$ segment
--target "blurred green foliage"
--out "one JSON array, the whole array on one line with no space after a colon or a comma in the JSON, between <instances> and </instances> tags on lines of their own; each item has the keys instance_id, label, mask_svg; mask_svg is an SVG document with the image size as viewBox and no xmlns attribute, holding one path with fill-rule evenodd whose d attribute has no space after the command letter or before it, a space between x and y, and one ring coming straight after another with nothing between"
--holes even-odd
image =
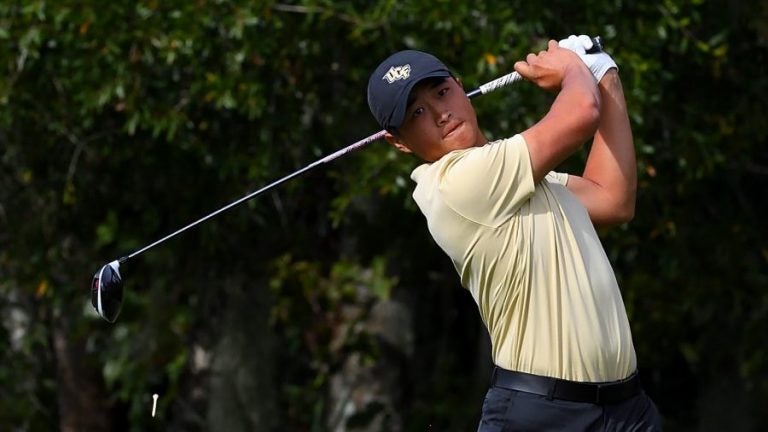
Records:
<instances>
[{"instance_id":1,"label":"blurred green foliage","mask_svg":"<svg viewBox=\"0 0 768 432\"><path fill-rule=\"evenodd\" d=\"M275 421L296 430L322 430L328 378L351 351L377 357L376 345L353 328L376 299L394 298L408 305L414 316L416 351L409 360L408 411L402 415L409 430L468 430L475 426L483 394L466 390L484 357L476 355L480 329L473 303L461 290L451 265L432 242L410 196L412 161L380 142L309 174L191 231L123 268L128 290L122 317L113 326L100 321L87 304L89 272L267 183L378 130L365 105L367 75L383 57L400 48L424 49L441 57L470 88L507 72L528 52L542 50L547 39L575 33L600 34L620 66L634 129L640 176L637 216L632 223L603 232L603 242L616 269L629 313L645 385L662 409L669 430L725 429L738 417L737 430L768 429L763 411L768 401L768 237L766 227L768 72L768 7L760 1L562 2L457 2L300 0L292 2L228 0L101 2L93 0L7 0L0 3L0 263L0 429L52 430L83 413L103 415L115 430L151 430L159 424L147 416L150 394L160 392L159 429L206 430L206 391L211 372L195 353L210 353L225 334L224 315L240 291L265 293L279 374L272 378L281 400ZM544 113L551 96L521 84L477 100L475 106L489 138L519 132ZM75 383L104 398L74 397L66 382ZM563 170L578 170L585 152L570 160Z\"/></svg>"},{"instance_id":2,"label":"blurred green foliage","mask_svg":"<svg viewBox=\"0 0 768 432\"><path fill-rule=\"evenodd\" d=\"M369 269L345 260L335 262L326 276L318 262L298 261L285 254L275 260L269 286L275 298L270 321L280 340L286 341L285 349L281 354L283 369L282 397L291 414L282 426L290 430L302 430L311 425L313 430L322 427L322 416L316 415L323 412L325 401L317 396L324 393L332 374L340 370L346 358L353 353L358 353L364 362L371 362L378 354L378 346L364 324L376 302L388 299L396 281L385 274L385 261L376 258Z\"/></svg>"}]
</instances>

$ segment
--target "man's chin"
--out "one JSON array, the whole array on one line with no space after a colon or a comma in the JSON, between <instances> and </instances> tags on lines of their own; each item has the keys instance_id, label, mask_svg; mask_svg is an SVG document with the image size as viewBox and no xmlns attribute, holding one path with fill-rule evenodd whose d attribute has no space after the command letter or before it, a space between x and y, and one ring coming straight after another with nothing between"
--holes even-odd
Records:
<instances>
[{"instance_id":1,"label":"man's chin","mask_svg":"<svg viewBox=\"0 0 768 432\"><path fill-rule=\"evenodd\" d=\"M478 143L476 134L473 134L471 128L462 125L444 138L444 142L448 148L450 148L454 150L465 149L482 145L482 143Z\"/></svg>"}]
</instances>

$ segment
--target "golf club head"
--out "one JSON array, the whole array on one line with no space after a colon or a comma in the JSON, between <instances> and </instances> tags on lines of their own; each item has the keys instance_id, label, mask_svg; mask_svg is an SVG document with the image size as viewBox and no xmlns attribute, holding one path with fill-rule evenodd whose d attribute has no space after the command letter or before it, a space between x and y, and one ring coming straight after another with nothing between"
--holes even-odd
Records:
<instances>
[{"instance_id":1,"label":"golf club head","mask_svg":"<svg viewBox=\"0 0 768 432\"><path fill-rule=\"evenodd\" d=\"M91 287L91 301L98 314L108 322L113 323L119 314L123 303L123 282L119 270L119 262L116 260L105 265L94 275Z\"/></svg>"}]
</instances>

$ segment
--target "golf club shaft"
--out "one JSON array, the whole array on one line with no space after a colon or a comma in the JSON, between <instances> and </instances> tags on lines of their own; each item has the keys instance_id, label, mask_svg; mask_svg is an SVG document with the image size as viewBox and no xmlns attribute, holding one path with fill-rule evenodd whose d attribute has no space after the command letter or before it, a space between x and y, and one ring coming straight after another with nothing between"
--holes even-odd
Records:
<instances>
[{"instance_id":1,"label":"golf club shaft","mask_svg":"<svg viewBox=\"0 0 768 432\"><path fill-rule=\"evenodd\" d=\"M470 92L466 95L470 98L491 92L499 88L504 87L522 78L517 72L513 72L482 85L477 89ZM591 37L593 45L590 49L585 51L589 54L593 54L602 51L603 47L602 38L599 36Z\"/></svg>"},{"instance_id":2,"label":"golf club shaft","mask_svg":"<svg viewBox=\"0 0 768 432\"><path fill-rule=\"evenodd\" d=\"M132 258L207 220L227 210L253 198L266 191L306 172L319 165L333 160L343 155L366 145L383 137L386 131L382 130L335 152L303 168L277 180L213 212L166 236L134 252L127 256L119 258L118 262L123 263Z\"/></svg>"},{"instance_id":3,"label":"golf club shaft","mask_svg":"<svg viewBox=\"0 0 768 432\"><path fill-rule=\"evenodd\" d=\"M266 191L306 172L319 165L329 162L350 152L356 150L384 137L386 130L382 130L320 159L303 168L273 182L201 218L178 230L126 256L119 258L118 262L123 263L148 250L217 215L227 210L253 198ZM467 97L471 99L509 85L521 79L521 77L516 71L508 74L482 85L478 88L467 93ZM599 36L592 39L595 46L587 52L602 51L602 42Z\"/></svg>"}]
</instances>

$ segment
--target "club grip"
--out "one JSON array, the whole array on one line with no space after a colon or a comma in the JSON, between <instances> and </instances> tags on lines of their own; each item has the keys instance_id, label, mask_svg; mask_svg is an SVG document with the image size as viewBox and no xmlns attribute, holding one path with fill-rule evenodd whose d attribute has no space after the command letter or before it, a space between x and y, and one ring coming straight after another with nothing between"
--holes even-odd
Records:
<instances>
[{"instance_id":1,"label":"club grip","mask_svg":"<svg viewBox=\"0 0 768 432\"><path fill-rule=\"evenodd\" d=\"M600 36L596 36L591 38L593 45L590 49L586 50L587 55L588 54L592 54L600 52L604 51L603 50L603 44L602 39Z\"/></svg>"},{"instance_id":2,"label":"club grip","mask_svg":"<svg viewBox=\"0 0 768 432\"><path fill-rule=\"evenodd\" d=\"M521 77L517 72L513 72L484 84L478 88L467 93L467 97L472 98L491 92L497 89L508 85L521 79ZM603 48L602 38L599 36L591 37L593 45L586 53L591 54L602 52Z\"/></svg>"}]
</instances>

